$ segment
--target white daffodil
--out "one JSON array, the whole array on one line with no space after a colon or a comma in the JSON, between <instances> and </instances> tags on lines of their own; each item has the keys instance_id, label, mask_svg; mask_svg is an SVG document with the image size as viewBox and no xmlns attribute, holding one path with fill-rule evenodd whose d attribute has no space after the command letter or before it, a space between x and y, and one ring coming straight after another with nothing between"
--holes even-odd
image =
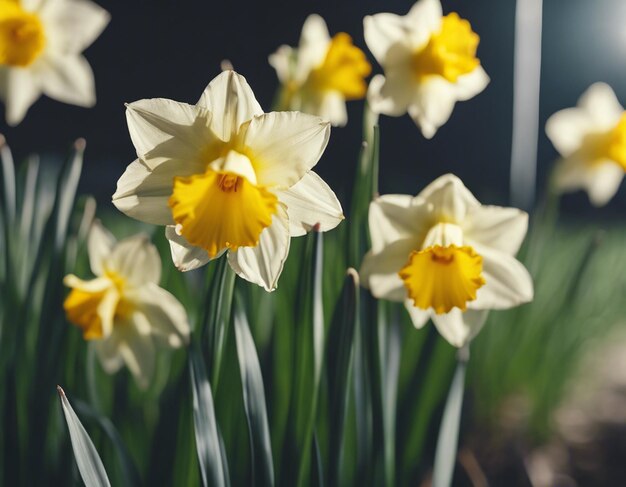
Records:
<instances>
[{"instance_id":1,"label":"white daffodil","mask_svg":"<svg viewBox=\"0 0 626 487\"><path fill-rule=\"evenodd\" d=\"M177 348L188 342L190 330L185 310L178 300L170 293L158 286L161 272L161 261L157 251L145 235L137 235L118 242L110 233L96 222L89 233L88 250L91 269L96 278L88 281L82 280L74 275L67 275L63 283L72 289L64 303L67 319L82 329L84 338L93 342L103 368L109 373L114 373L125 363L142 389L149 385L155 367L155 345Z\"/></svg>"},{"instance_id":2,"label":"white daffodil","mask_svg":"<svg viewBox=\"0 0 626 487\"><path fill-rule=\"evenodd\" d=\"M367 45L384 70L384 76L378 75L371 80L367 98L373 111L392 116L400 116L408 112L426 138L432 138L436 132L449 118L456 102L470 99L482 91L488 84L489 78L476 57L479 36L473 32L468 21L460 18L455 12L443 17L440 0L419 0L406 16L384 13L364 17L364 32Z\"/></svg>"},{"instance_id":3,"label":"white daffodil","mask_svg":"<svg viewBox=\"0 0 626 487\"><path fill-rule=\"evenodd\" d=\"M0 0L0 97L4 100L7 124L16 125L22 121L28 109L42 93L52 98L67 103L87 107L95 105L95 90L93 73L87 61L81 54L100 34L109 21L109 14L94 3L84 0Z\"/></svg>"},{"instance_id":4,"label":"white daffodil","mask_svg":"<svg viewBox=\"0 0 626 487\"><path fill-rule=\"evenodd\" d=\"M565 192L583 189L587 191L591 203L597 206L605 205L617 192L626 171L626 113L618 101L611 87L603 83L595 83L579 99L577 107L562 110L551 116L546 125L546 133L562 157L555 169L553 181L556 190Z\"/></svg>"},{"instance_id":5,"label":"white daffodil","mask_svg":"<svg viewBox=\"0 0 626 487\"><path fill-rule=\"evenodd\" d=\"M370 204L369 217L372 249L365 257L361 271L363 281L375 297L404 302L415 326L420 329L430 318L446 340L456 347L463 346L476 335L484 323L489 309L505 309L530 301L533 296L532 280L524 266L514 258L527 232L527 213L517 209L481 205L457 177L449 174L437 179L415 197L407 195L386 195L378 198Z\"/></svg>"},{"instance_id":6,"label":"white daffodil","mask_svg":"<svg viewBox=\"0 0 626 487\"><path fill-rule=\"evenodd\" d=\"M218 75L207 87L196 106L164 99L142 100L128 105L127 117L130 134L139 158L130 165L120 179L112 201L118 209L130 216L149 223L165 225L174 264L182 271L196 268L227 251L229 264L238 275L271 291L275 288L289 250L290 237L303 235L314 227L324 231L334 228L343 218L340 204L332 190L312 169L320 158L328 142L331 125L317 117L297 112L263 112L245 79L231 70Z\"/></svg>"},{"instance_id":7,"label":"white daffodil","mask_svg":"<svg viewBox=\"0 0 626 487\"><path fill-rule=\"evenodd\" d=\"M363 99L368 88L364 79L371 73L371 67L364 53L352 43L352 39L348 34L341 32L331 38L324 20L319 15L313 14L308 17L304 23L298 49L283 45L269 57L269 62L276 70L278 78L282 85L279 101L279 110L296 110L319 116L337 126L343 126L348 122L345 101Z\"/></svg>"}]
</instances>

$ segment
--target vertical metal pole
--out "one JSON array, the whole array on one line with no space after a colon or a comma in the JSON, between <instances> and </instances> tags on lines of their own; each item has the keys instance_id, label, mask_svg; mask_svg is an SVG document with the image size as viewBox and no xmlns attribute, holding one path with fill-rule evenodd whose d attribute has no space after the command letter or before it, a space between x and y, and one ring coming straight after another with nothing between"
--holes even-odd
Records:
<instances>
[{"instance_id":1,"label":"vertical metal pole","mask_svg":"<svg viewBox=\"0 0 626 487\"><path fill-rule=\"evenodd\" d=\"M514 206L528 210L532 208L535 201L537 162L537 148L539 128L539 109L542 21L542 0L516 0L514 79L513 131L511 162L510 185L511 202Z\"/></svg>"}]
</instances>

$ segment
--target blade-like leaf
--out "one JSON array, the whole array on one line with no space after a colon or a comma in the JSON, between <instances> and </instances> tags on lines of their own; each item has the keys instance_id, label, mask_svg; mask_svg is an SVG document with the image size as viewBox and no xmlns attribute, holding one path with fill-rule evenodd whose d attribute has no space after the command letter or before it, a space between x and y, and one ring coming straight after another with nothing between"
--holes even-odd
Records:
<instances>
[{"instance_id":1,"label":"blade-like leaf","mask_svg":"<svg viewBox=\"0 0 626 487\"><path fill-rule=\"evenodd\" d=\"M206 374L206 368L201 354L197 346L192 345L189 349L189 365L193 398L193 411L196 445L203 483L204 487L221 487L226 485L223 464L226 460L222 456L211 387Z\"/></svg>"},{"instance_id":2,"label":"blade-like leaf","mask_svg":"<svg viewBox=\"0 0 626 487\"><path fill-rule=\"evenodd\" d=\"M63 411L68 427L75 458L82 478L85 483L86 487L110 487L110 483L102 462L90 438L72 408L62 388L57 385L57 390L60 398Z\"/></svg>"},{"instance_id":3,"label":"blade-like leaf","mask_svg":"<svg viewBox=\"0 0 626 487\"><path fill-rule=\"evenodd\" d=\"M124 485L129 487L134 486L138 487L142 484L141 479L136 466L118 431L110 420L94 411L87 403L77 400L75 403L76 409L83 417L90 418L96 422L109 438L114 447L116 453L118 457L124 481Z\"/></svg>"},{"instance_id":4,"label":"blade-like leaf","mask_svg":"<svg viewBox=\"0 0 626 487\"><path fill-rule=\"evenodd\" d=\"M225 254L218 261L208 293L207 299L208 305L202 323L202 337L206 336L209 358L209 370L214 392L218 389L221 364L225 346L225 341L231 316L234 287L235 275L227 261Z\"/></svg>"},{"instance_id":5,"label":"blade-like leaf","mask_svg":"<svg viewBox=\"0 0 626 487\"><path fill-rule=\"evenodd\" d=\"M402 337L399 317L396 312L398 308L390 309L389 303L381 301L378 304L378 339L380 363L380 374L382 379L381 390L381 399L383 426L384 454L385 475L386 485L390 487L395 485L395 439L396 422L398 381L402 348Z\"/></svg>"},{"instance_id":6,"label":"blade-like leaf","mask_svg":"<svg viewBox=\"0 0 626 487\"><path fill-rule=\"evenodd\" d=\"M76 192L82 169L84 152L86 145L85 139L78 139L74 144L74 154L68 165L64 170L59 180L59 185L57 193L58 200L57 205L55 235L55 250L60 251L66 236L70 217L74 204Z\"/></svg>"},{"instance_id":7,"label":"blade-like leaf","mask_svg":"<svg viewBox=\"0 0 626 487\"><path fill-rule=\"evenodd\" d=\"M273 460L264 386L263 379L257 353L240 297L238 296L235 302L234 327L243 393L243 400L249 429L252 455L254 459L253 481L261 485L274 486L274 479Z\"/></svg>"},{"instance_id":8,"label":"blade-like leaf","mask_svg":"<svg viewBox=\"0 0 626 487\"><path fill-rule=\"evenodd\" d=\"M435 460L433 478L433 487L451 487L452 481L457 455L457 448L465 382L465 378L467 363L467 358L459 358L457 366L447 399L439 432L435 456ZM463 355L467 353L467 349L461 349L458 354Z\"/></svg>"},{"instance_id":9,"label":"blade-like leaf","mask_svg":"<svg viewBox=\"0 0 626 487\"><path fill-rule=\"evenodd\" d=\"M348 399L350 392L350 371L352 359L354 337L356 324L359 319L359 282L357 272L353 269L349 269L345 279L341 297L334 312L327 340L327 370L330 395L329 399L330 407L329 417L330 423L329 468L328 466L329 484L333 486L340 485L340 467L343 461L344 428Z\"/></svg>"}]
</instances>

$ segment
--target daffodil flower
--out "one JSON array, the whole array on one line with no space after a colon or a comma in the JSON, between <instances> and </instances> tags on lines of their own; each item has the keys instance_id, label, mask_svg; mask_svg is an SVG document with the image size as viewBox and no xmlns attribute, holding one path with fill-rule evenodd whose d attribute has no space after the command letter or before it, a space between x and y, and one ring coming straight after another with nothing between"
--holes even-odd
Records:
<instances>
[{"instance_id":1,"label":"daffodil flower","mask_svg":"<svg viewBox=\"0 0 626 487\"><path fill-rule=\"evenodd\" d=\"M330 124L317 117L297 112L263 112L245 78L232 71L225 71L210 83L195 106L164 99L142 100L128 105L127 116L130 134L139 158L130 165L120 179L113 201L117 208L130 216L146 222L166 226L166 235L170 242L173 261L181 271L194 269L227 252L229 264L238 275L271 291L275 288L289 250L290 237L303 235L313 228L324 231L334 228L343 218L340 204L332 190L312 169L321 157L329 138Z\"/></svg>"},{"instance_id":2,"label":"daffodil flower","mask_svg":"<svg viewBox=\"0 0 626 487\"><path fill-rule=\"evenodd\" d=\"M318 116L330 121L333 126L343 126L347 123L346 100L364 99L367 89L367 85L364 79L371 73L371 67L364 53L352 43L352 39L347 33L341 32L331 38L324 20L318 15L312 14L304 22L298 49L283 45L269 57L269 62L275 69L282 86L279 102L280 110L297 110Z\"/></svg>"},{"instance_id":3,"label":"daffodil flower","mask_svg":"<svg viewBox=\"0 0 626 487\"><path fill-rule=\"evenodd\" d=\"M407 195L387 195L379 197L370 204L369 219L372 248L365 257L361 271L364 283L375 297L404 303L415 326L420 329L430 318L443 337L454 346L462 347L476 335L484 323L489 309L505 309L530 301L533 296L533 286L531 278L524 266L514 258L527 231L527 214L517 209L481 205L457 177L449 174L437 179L415 197Z\"/></svg>"},{"instance_id":4,"label":"daffodil flower","mask_svg":"<svg viewBox=\"0 0 626 487\"><path fill-rule=\"evenodd\" d=\"M553 181L557 191L567 192L585 188L592 204L599 206L605 205L617 192L626 171L626 113L618 101L612 89L604 83L595 83L580 98L576 107L562 110L551 116L546 125L546 133L562 157L555 169Z\"/></svg>"},{"instance_id":5,"label":"daffodil flower","mask_svg":"<svg viewBox=\"0 0 626 487\"><path fill-rule=\"evenodd\" d=\"M145 235L137 235L118 242L106 229L96 222L90 232L88 239L88 250L91 269L96 278L85 281L74 275L67 275L63 283L72 289L63 304L68 320L82 329L84 339L92 341L103 368L112 375L125 363L141 388L146 388L149 384L155 367L155 345L177 348L188 342L190 330L185 310L178 300L170 293L158 286L161 272L161 262L157 251Z\"/></svg>"},{"instance_id":6,"label":"daffodil flower","mask_svg":"<svg viewBox=\"0 0 626 487\"><path fill-rule=\"evenodd\" d=\"M419 0L406 16L384 13L364 17L365 40L371 52L384 70L384 76L378 75L371 80L367 98L373 112L394 116L401 116L407 112L419 127L426 138L432 138L436 132L450 117L456 102L470 99L485 89L490 80L476 56L479 37L472 29L468 21L460 18L455 12L443 17L440 0Z\"/></svg>"},{"instance_id":7,"label":"daffodil flower","mask_svg":"<svg viewBox=\"0 0 626 487\"><path fill-rule=\"evenodd\" d=\"M95 104L94 76L88 62L81 54L101 33L109 21L109 15L105 10L93 3L85 0L0 0L0 96L5 102L7 124L16 125L22 121L28 109L42 93L56 100L89 108Z\"/></svg>"}]
</instances>

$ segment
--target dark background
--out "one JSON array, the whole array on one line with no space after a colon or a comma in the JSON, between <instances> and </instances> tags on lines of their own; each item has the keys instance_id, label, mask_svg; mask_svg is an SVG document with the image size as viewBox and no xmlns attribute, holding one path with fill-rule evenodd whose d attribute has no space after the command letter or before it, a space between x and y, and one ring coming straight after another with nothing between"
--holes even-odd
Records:
<instances>
[{"instance_id":1,"label":"dark background","mask_svg":"<svg viewBox=\"0 0 626 487\"><path fill-rule=\"evenodd\" d=\"M158 96L194 104L209 81L219 73L221 60L227 59L247 78L264 109L268 112L278 83L274 71L267 62L267 57L281 44L297 45L302 24L309 13L319 13L326 19L331 35L343 30L353 36L355 43L367 52L376 73L381 71L367 50L362 35L362 16L384 11L405 14L413 2L393 0L337 0L301 1L289 0L221 2L206 0L137 0L99 1L111 14L112 20L103 34L85 53L96 75L98 104L94 109L77 108L42 97L32 108L23 123L15 128L0 125L19 160L36 151L51 159L59 159L76 137L86 137L88 146L81 190L95 194L102 207L108 207L118 177L135 156L126 126L123 103ZM483 202L507 203L512 121L513 53L515 1L511 0L443 0L444 12L456 11L470 22L481 38L478 54L492 81L485 91L472 100L458 104L450 120L431 141L425 140L408 116L381 119L381 192L415 193L436 176L449 171L458 174ZM608 81L624 104L626 98L626 0L545 0L539 150L539 185L545 180L545 174L556 154L543 132L545 121L554 111L574 105L582 92L594 81ZM316 169L336 191L346 207L360 143L362 102L349 103L349 127L333 129L329 147ZM578 213L592 212L584 194L566 197L565 207ZM616 213L625 207L626 197L618 196L604 214Z\"/></svg>"}]
</instances>

